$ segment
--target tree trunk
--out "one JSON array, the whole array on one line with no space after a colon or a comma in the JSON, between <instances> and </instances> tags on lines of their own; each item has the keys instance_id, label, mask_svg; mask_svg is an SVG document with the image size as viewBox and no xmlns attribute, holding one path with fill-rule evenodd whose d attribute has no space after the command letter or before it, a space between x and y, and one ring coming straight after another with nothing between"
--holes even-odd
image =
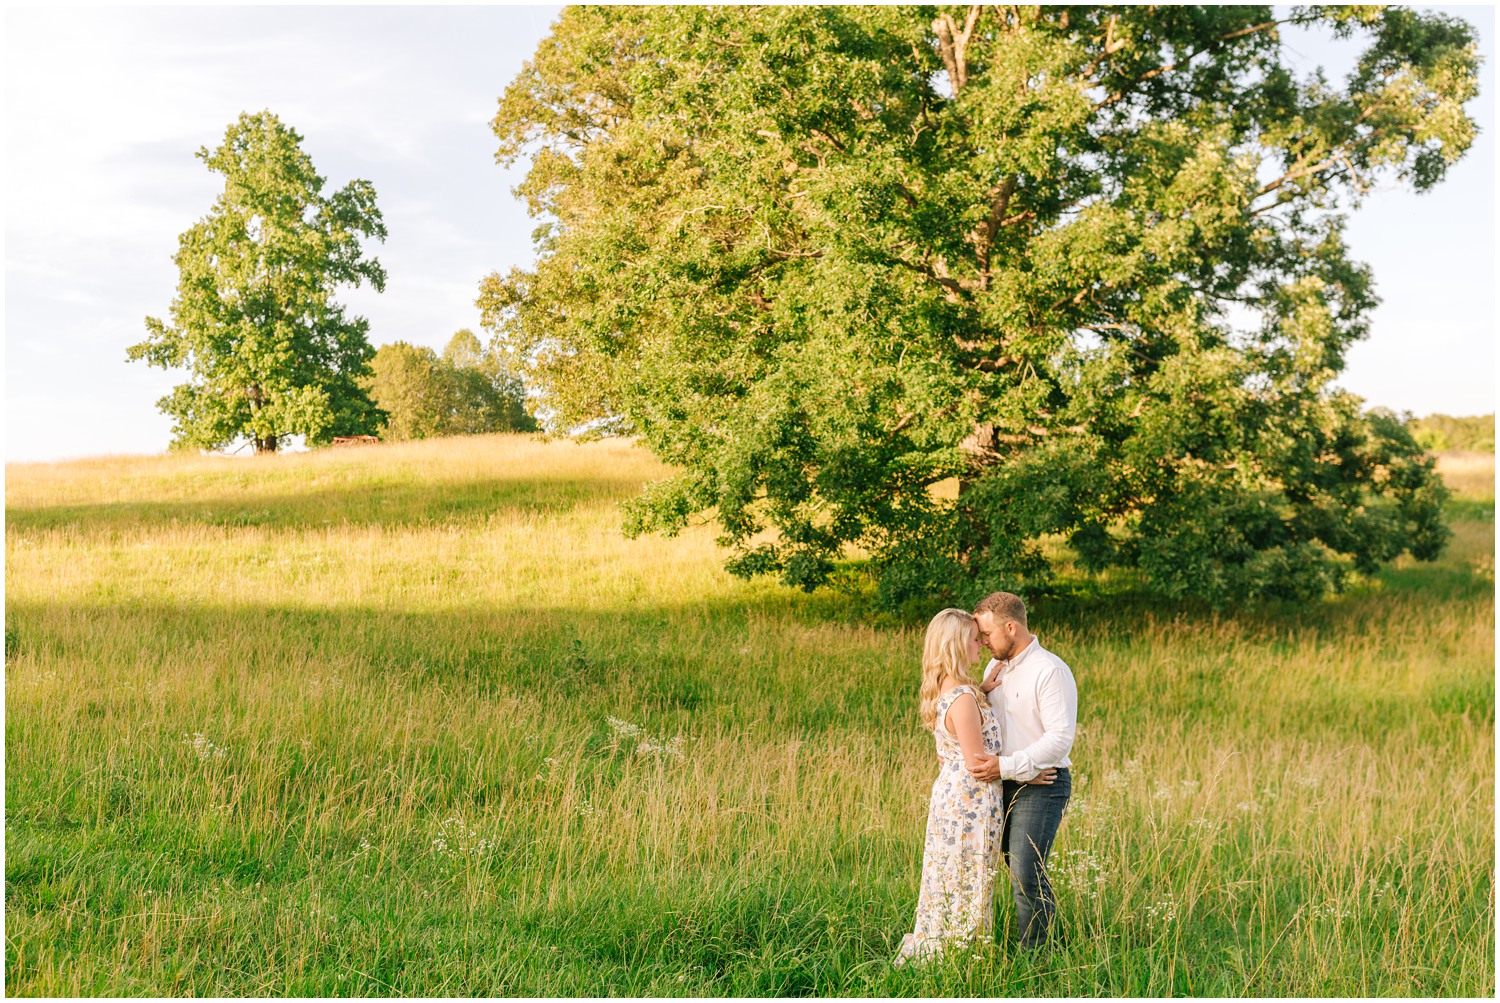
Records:
<instances>
[{"instance_id":1,"label":"tree trunk","mask_svg":"<svg viewBox=\"0 0 1500 1003\"><path fill-rule=\"evenodd\" d=\"M278 452L278 439L276 435L271 435L264 438L254 437L255 450L257 454ZM259 411L263 404L263 394L259 384L252 383L247 389L247 396L252 414Z\"/></svg>"},{"instance_id":2,"label":"tree trunk","mask_svg":"<svg viewBox=\"0 0 1500 1003\"><path fill-rule=\"evenodd\" d=\"M978 477L979 473L996 459L997 455L996 429L994 425L976 423L971 434L960 442L959 447L969 457L969 473L959 478L959 496L963 495Z\"/></svg>"}]
</instances>

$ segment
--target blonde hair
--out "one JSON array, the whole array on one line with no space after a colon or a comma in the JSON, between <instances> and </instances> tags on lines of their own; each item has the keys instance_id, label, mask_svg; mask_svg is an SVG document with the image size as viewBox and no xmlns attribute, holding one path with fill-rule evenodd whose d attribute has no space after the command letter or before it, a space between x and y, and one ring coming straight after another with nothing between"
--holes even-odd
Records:
<instances>
[{"instance_id":1,"label":"blonde hair","mask_svg":"<svg viewBox=\"0 0 1500 1003\"><path fill-rule=\"evenodd\" d=\"M935 726L937 705L948 681L978 685L969 673L968 642L977 628L970 612L955 608L941 610L927 627L922 664L922 678L920 690L919 714L924 727L930 730Z\"/></svg>"}]
</instances>

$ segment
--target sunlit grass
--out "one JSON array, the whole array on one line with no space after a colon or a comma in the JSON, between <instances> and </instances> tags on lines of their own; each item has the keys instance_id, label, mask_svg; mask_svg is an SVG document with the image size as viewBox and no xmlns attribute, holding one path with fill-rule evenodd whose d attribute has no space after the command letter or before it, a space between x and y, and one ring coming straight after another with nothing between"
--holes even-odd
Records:
<instances>
[{"instance_id":1,"label":"sunlit grass","mask_svg":"<svg viewBox=\"0 0 1500 1003\"><path fill-rule=\"evenodd\" d=\"M256 459L136 458L7 467L6 988L12 994L836 995L1488 995L1493 994L1493 467L1443 461L1459 497L1454 545L1436 564L1403 561L1346 594L1307 608L1261 607L1218 614L1140 601L1041 600L1034 611L1038 633L1072 664L1082 692L1074 800L1053 857L1066 945L1034 957L998 945L917 972L890 968L891 951L912 922L933 750L914 713L920 626L874 619L863 596L807 595L727 577L707 526L673 538L622 539L617 502L666 470L626 442L571 443L499 436Z\"/></svg>"}]
</instances>

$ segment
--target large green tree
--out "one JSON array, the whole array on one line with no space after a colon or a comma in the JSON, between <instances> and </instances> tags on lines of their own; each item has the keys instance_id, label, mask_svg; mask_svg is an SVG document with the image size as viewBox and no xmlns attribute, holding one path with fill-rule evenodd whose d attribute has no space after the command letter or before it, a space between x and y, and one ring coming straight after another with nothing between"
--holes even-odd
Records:
<instances>
[{"instance_id":1,"label":"large green tree","mask_svg":"<svg viewBox=\"0 0 1500 1003\"><path fill-rule=\"evenodd\" d=\"M259 452L275 452L286 436L298 433L315 445L338 435L371 434L382 417L360 383L372 354L365 318L348 316L332 298L337 287L365 282L382 291L386 274L377 259L364 256L360 238L387 236L372 184L358 179L329 195L301 144L303 138L268 111L241 114L217 149L201 148L196 156L224 179L224 190L207 215L181 235L174 260L180 272L177 294L170 307L170 323L147 317L148 338L128 350L129 357L165 368L186 370L189 378L158 403L174 420L174 445L213 449L247 437Z\"/></svg>"},{"instance_id":2,"label":"large green tree","mask_svg":"<svg viewBox=\"0 0 1500 1003\"><path fill-rule=\"evenodd\" d=\"M1135 567L1162 593L1211 599L1315 596L1404 552L1431 559L1444 543L1440 481L1402 423L1333 385L1376 300L1369 271L1346 253L1340 212L1382 181L1430 188L1471 144L1478 58L1470 26L1440 15L1376 7L1144 6L906 7L569 7L503 97L493 124L502 162L531 158L521 191L539 221L536 268L484 280L480 302L487 326L545 396L559 426L630 430L682 473L650 488L631 506L630 529L676 532L696 513L713 512L737 574L776 573L789 585L816 588L853 545L869 554L886 601L964 599L995 586L1032 587L1051 573L1038 541L1061 533L1086 568ZM1294 74L1279 37L1286 23L1320 25L1362 49L1347 81Z\"/></svg>"}]
</instances>

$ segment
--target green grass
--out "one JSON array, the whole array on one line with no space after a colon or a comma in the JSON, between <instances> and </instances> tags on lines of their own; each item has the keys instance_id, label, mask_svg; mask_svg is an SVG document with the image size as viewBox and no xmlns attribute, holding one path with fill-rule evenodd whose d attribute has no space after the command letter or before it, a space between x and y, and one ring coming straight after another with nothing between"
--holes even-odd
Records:
<instances>
[{"instance_id":1,"label":"green grass","mask_svg":"<svg viewBox=\"0 0 1500 1003\"><path fill-rule=\"evenodd\" d=\"M1033 612L1037 633L1073 666L1081 694L1074 797L1052 860L1066 945L1035 956L994 945L916 970L891 968L892 950L912 924L934 752L915 712L920 626L872 616L866 595L801 594L726 577L707 526L673 539L622 539L617 502L664 470L633 446L487 437L249 460L137 458L7 467L6 992L17 995L1492 995L1494 991L1494 698L1493 471L1452 470L1456 540L1439 563L1400 562L1346 594L1309 607L1259 607L1219 614L1127 596L1042 599Z\"/></svg>"}]
</instances>

